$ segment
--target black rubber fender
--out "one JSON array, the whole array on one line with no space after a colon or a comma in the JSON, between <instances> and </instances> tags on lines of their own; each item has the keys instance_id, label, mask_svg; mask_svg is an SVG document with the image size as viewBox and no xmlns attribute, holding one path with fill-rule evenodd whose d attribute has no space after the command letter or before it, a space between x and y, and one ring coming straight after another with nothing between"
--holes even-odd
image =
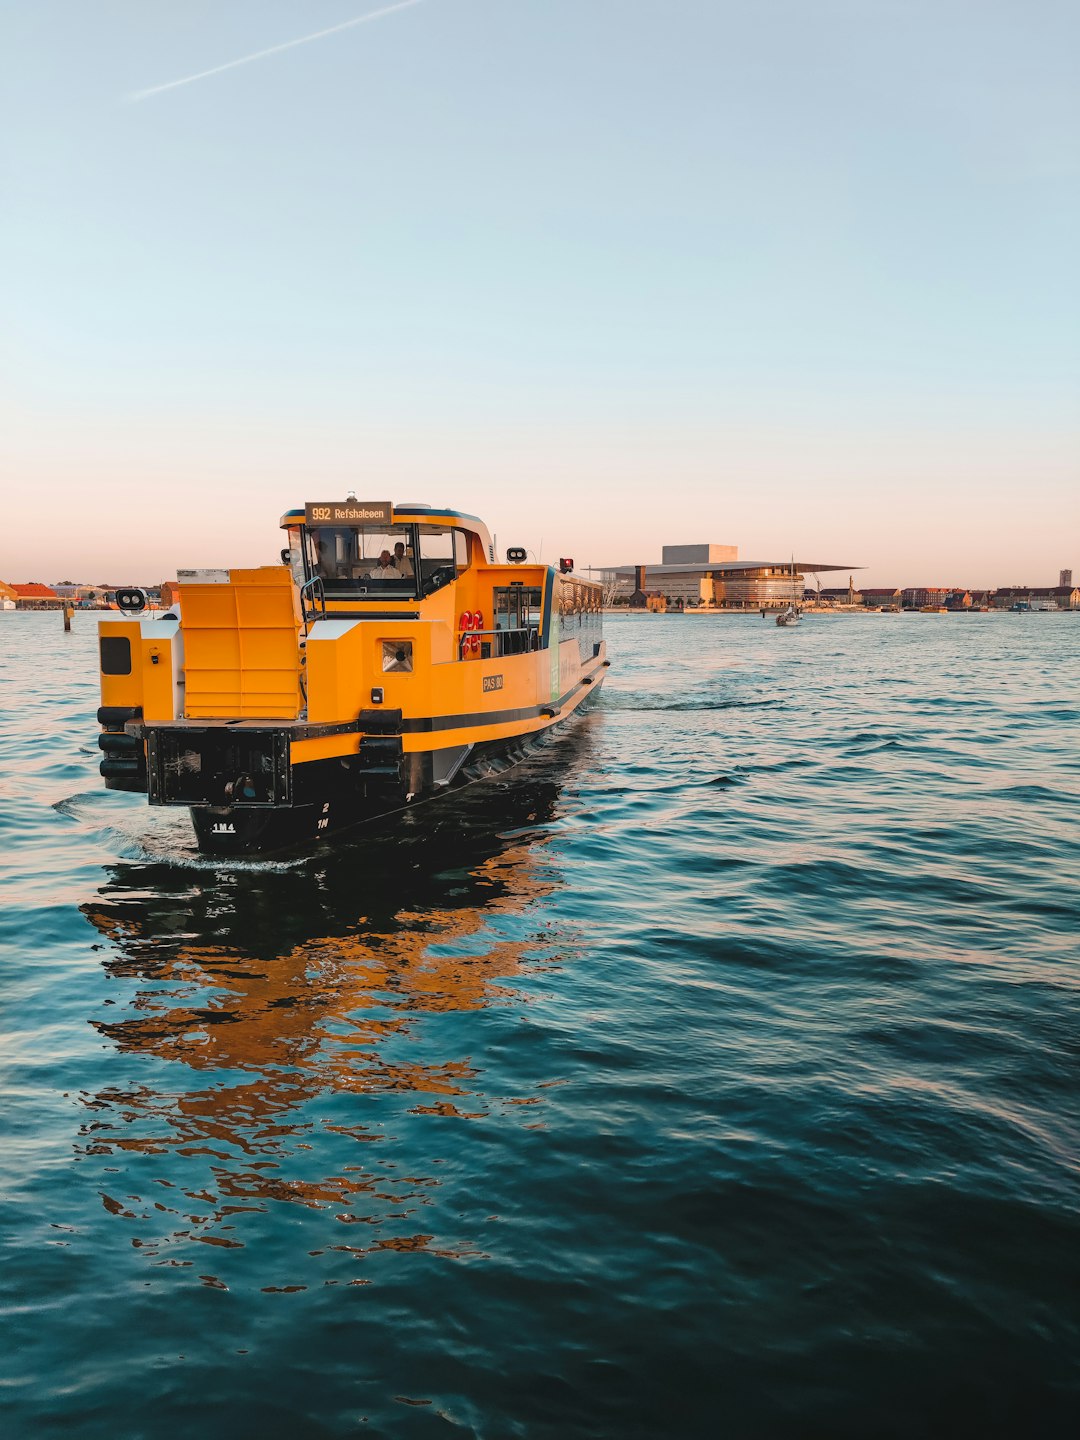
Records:
<instances>
[{"instance_id":1,"label":"black rubber fender","mask_svg":"<svg viewBox=\"0 0 1080 1440\"><path fill-rule=\"evenodd\" d=\"M107 732L101 733L98 737L98 745L101 750L118 758L124 756L142 753L142 741L137 737L121 732Z\"/></svg>"},{"instance_id":2,"label":"black rubber fender","mask_svg":"<svg viewBox=\"0 0 1080 1440\"><path fill-rule=\"evenodd\" d=\"M128 721L141 719L143 714L142 707L101 706L97 712L97 721L101 726L123 727Z\"/></svg>"},{"instance_id":3,"label":"black rubber fender","mask_svg":"<svg viewBox=\"0 0 1080 1440\"><path fill-rule=\"evenodd\" d=\"M100 761L99 772L104 779L115 779L143 780L145 772L141 759L129 758L105 757Z\"/></svg>"}]
</instances>

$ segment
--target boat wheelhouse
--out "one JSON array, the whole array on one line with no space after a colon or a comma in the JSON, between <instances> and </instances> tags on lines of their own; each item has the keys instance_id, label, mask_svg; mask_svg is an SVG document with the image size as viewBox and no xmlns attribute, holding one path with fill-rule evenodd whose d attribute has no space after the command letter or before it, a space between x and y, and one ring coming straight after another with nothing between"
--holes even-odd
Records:
<instances>
[{"instance_id":1,"label":"boat wheelhouse","mask_svg":"<svg viewBox=\"0 0 1080 1440\"><path fill-rule=\"evenodd\" d=\"M201 850L243 855L283 848L398 809L514 763L537 737L575 713L603 680L608 665L602 633L601 586L574 576L569 561L556 568L528 562L524 549L510 549L501 563L484 522L454 509L350 500L310 503L281 517L288 541L278 566L178 572L179 601L165 616L147 616L138 591L118 592L125 616L100 622L102 775L108 788L145 792L151 805L188 806Z\"/></svg>"}]
</instances>

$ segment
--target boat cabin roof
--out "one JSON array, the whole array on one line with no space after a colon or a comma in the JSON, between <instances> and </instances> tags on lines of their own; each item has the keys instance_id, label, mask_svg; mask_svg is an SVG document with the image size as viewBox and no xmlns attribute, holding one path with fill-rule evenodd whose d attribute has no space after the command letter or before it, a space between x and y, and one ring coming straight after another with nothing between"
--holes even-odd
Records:
<instances>
[{"instance_id":1,"label":"boat cabin roof","mask_svg":"<svg viewBox=\"0 0 1080 1440\"><path fill-rule=\"evenodd\" d=\"M433 506L416 503L392 505L392 524L421 524L437 526L455 526L478 536L487 554L491 553L492 540L487 527L478 517L446 506ZM305 524L305 507L298 507L287 512L281 517L280 528Z\"/></svg>"}]
</instances>

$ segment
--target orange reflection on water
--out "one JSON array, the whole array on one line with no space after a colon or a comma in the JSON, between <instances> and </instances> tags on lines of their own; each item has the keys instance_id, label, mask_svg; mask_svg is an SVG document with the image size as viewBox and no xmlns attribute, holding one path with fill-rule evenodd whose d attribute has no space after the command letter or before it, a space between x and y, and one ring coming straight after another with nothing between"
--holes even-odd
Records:
<instances>
[{"instance_id":1,"label":"orange reflection on water","mask_svg":"<svg viewBox=\"0 0 1080 1440\"><path fill-rule=\"evenodd\" d=\"M478 1120L506 1101L487 1098L468 1052L434 1058L408 1053L421 1037L430 1045L435 1017L524 1002L510 982L527 968L549 964L554 934L538 925L517 939L498 933L497 917L522 914L548 897L559 883L536 832L510 841L493 832L463 855L460 834L441 846L425 835L420 864L395 874L384 866L373 893L370 858L362 848L292 873L248 872L227 877L236 892L230 907L212 884L170 871L157 891L135 867L123 867L84 911L109 945L102 962L109 976L139 985L119 1017L90 1021L119 1052L182 1067L168 1072L177 1089L142 1083L79 1097L89 1111L76 1146L81 1157L167 1156L170 1196L122 1196L102 1190L105 1208L140 1231L136 1246L156 1256L180 1241L242 1246L245 1216L281 1202L338 1211L341 1224L404 1222L433 1200L434 1175L398 1175L385 1127L410 1115ZM436 1247L430 1225L416 1233L345 1248L362 1255L385 1248L479 1253ZM340 1097L414 1096L412 1107L342 1112ZM379 1143L381 1165L341 1164L343 1143ZM277 906L283 943L253 947L250 933L271 923ZM338 1097L327 1115L311 1104ZM324 1157L333 1151L340 1161L328 1175Z\"/></svg>"},{"instance_id":2,"label":"orange reflection on water","mask_svg":"<svg viewBox=\"0 0 1080 1440\"><path fill-rule=\"evenodd\" d=\"M297 1089L385 1089L464 1093L459 1081L472 1079L473 1069L462 1059L433 1064L382 1060L378 1049L388 1038L406 1034L422 1013L475 1010L519 996L505 983L551 943L548 935L519 940L484 938L470 950L439 954L432 948L479 937L489 922L485 907L398 912L395 929L315 936L278 955L257 960L241 950L183 942L164 958L150 937L129 923L125 928L104 905L90 904L83 911L122 950L121 966L105 961L110 972L130 973L129 964L152 958L153 987L141 990L130 1002L138 1016L92 1023L121 1050L145 1052L198 1069L257 1071L272 1083L210 1091L208 1107L242 1113L247 1128L258 1116L268 1121L281 1110L279 1091L292 1109ZM549 894L554 884L536 862L532 846L522 844L501 857L503 877L513 877L512 908L520 911ZM275 1072L284 1065L303 1073L283 1076ZM496 910L511 909L505 889Z\"/></svg>"}]
</instances>

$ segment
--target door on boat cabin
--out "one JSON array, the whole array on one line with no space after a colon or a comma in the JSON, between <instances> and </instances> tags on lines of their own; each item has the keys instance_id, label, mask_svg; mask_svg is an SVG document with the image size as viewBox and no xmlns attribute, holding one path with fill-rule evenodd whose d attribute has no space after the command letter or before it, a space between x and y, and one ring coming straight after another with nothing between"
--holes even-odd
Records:
<instances>
[{"instance_id":1,"label":"door on boat cabin","mask_svg":"<svg viewBox=\"0 0 1080 1440\"><path fill-rule=\"evenodd\" d=\"M498 654L505 655L524 653L535 647L540 621L540 588L527 586L522 582L512 582L509 586L493 588L494 615L493 621L498 641Z\"/></svg>"}]
</instances>

